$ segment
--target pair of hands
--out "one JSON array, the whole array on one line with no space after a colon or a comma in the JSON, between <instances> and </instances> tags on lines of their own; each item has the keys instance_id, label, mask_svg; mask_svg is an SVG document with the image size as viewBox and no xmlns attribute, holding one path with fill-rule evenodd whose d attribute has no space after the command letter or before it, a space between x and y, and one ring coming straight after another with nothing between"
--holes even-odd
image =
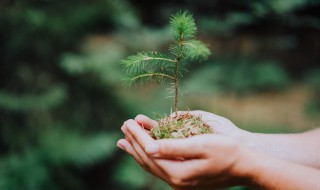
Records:
<instances>
[{"instance_id":1,"label":"pair of hands","mask_svg":"<svg viewBox=\"0 0 320 190\"><path fill-rule=\"evenodd\" d=\"M120 139L116 145L134 157L137 162L147 171L165 181L175 189L209 189L235 185L241 185L246 183L248 178L247 173L243 166L244 161L247 163L251 161L247 159L251 152L244 146L238 143L246 132L238 128L231 122L227 119L207 112L199 111L193 111L189 114L197 115L201 115L203 120L215 130L216 134L208 135L200 135L185 139L170 139L156 140L152 139L148 133L151 128L158 124L146 116L139 115L133 120L127 120L121 128L127 138Z\"/></svg>"}]
</instances>

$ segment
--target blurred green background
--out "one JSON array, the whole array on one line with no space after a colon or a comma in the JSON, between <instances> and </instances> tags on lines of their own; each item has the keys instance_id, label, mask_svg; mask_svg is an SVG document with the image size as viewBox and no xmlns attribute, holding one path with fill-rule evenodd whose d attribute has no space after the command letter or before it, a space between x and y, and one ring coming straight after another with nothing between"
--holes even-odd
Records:
<instances>
[{"instance_id":1,"label":"blurred green background","mask_svg":"<svg viewBox=\"0 0 320 190\"><path fill-rule=\"evenodd\" d=\"M171 189L162 182L152 177L137 166L132 159L116 148L116 142L122 135L119 129L124 121L141 113L154 117L153 113L169 113L173 102L172 98L166 98L170 84L160 85L153 83L129 89L122 86L121 79L124 73L119 63L120 60L140 50L160 51L165 52L170 40L168 25L169 17L177 11L187 9L194 14L199 31L198 37L211 47L212 55L206 63L189 63L189 71L185 76L182 86L183 95L179 109L201 109L225 116L244 129L257 132L298 132L320 126L320 1L316 0L195 0L142 0L138 1L130 0L1 0L0 5L0 152L0 189L7 190L73 189L86 190L115 189L144 190Z\"/></svg>"}]
</instances>

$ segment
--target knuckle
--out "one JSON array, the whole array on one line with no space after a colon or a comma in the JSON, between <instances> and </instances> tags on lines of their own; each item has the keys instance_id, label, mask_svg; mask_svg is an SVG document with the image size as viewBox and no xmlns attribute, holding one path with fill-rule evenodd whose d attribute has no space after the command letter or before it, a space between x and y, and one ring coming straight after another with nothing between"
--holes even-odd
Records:
<instances>
[{"instance_id":1,"label":"knuckle","mask_svg":"<svg viewBox=\"0 0 320 190\"><path fill-rule=\"evenodd\" d=\"M225 142L225 147L228 152L233 155L237 155L237 154L241 148L241 145L237 142L231 139L229 139L229 140Z\"/></svg>"},{"instance_id":2,"label":"knuckle","mask_svg":"<svg viewBox=\"0 0 320 190\"><path fill-rule=\"evenodd\" d=\"M240 144L235 141L231 141L230 144L232 152L236 153L240 152L240 151L242 147Z\"/></svg>"}]
</instances>

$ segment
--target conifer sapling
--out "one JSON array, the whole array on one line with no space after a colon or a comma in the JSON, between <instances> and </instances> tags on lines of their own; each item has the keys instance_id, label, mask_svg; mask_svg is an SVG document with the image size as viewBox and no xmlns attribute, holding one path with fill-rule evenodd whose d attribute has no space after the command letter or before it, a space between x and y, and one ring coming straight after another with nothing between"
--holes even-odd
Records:
<instances>
[{"instance_id":1,"label":"conifer sapling","mask_svg":"<svg viewBox=\"0 0 320 190\"><path fill-rule=\"evenodd\" d=\"M179 12L171 17L170 25L172 36L172 42L170 45L170 51L171 55L169 56L156 52L141 52L135 55L130 56L121 62L123 63L127 76L124 81L129 85L150 80L155 80L161 82L165 80L170 80L174 85L174 113L170 116L166 116L158 120L158 126L151 129L151 136L156 139L171 138L184 138L200 134L213 133L213 131L201 118L201 116L192 115L187 112L183 114L178 114L179 82L183 76L182 73L187 70L184 67L187 62L203 60L207 59L211 53L207 46L202 42L195 39L195 37L197 30L193 16L187 11L183 12Z\"/></svg>"}]
</instances>

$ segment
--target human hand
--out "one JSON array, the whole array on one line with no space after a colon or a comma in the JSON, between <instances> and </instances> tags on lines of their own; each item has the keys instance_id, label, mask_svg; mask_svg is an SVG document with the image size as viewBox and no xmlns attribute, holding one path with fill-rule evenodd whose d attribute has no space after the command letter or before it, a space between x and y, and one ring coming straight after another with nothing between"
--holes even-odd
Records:
<instances>
[{"instance_id":1,"label":"human hand","mask_svg":"<svg viewBox=\"0 0 320 190\"><path fill-rule=\"evenodd\" d=\"M227 119L207 112L199 111L192 111L191 113L201 115L203 119L215 130L216 134L210 135L201 135L184 139L179 139L154 140L148 134L149 130L158 123L145 116L140 115L135 118L136 121L132 120L126 121L122 129L126 135L126 139L120 139L117 145L133 156L144 169L164 180L175 189L207 189L218 188L226 186L241 185L246 184L250 181L250 185L267 189L304 189L309 185L311 188L319 185L318 181L319 171L303 166L304 165L317 168L319 160L315 151L319 141L317 139L320 130L316 130L305 133L297 134L267 134L249 133L238 128ZM307 182L299 180L306 175L310 175Z\"/></svg>"},{"instance_id":2,"label":"human hand","mask_svg":"<svg viewBox=\"0 0 320 190\"><path fill-rule=\"evenodd\" d=\"M228 184L228 186L244 184L246 181L246 173L243 167L248 164L244 158L244 155L248 156L248 150L240 144L228 137L219 134L209 135L201 135L185 139L175 139L155 140L150 137L136 121L132 120L127 120L122 128L127 138L119 140L118 145L128 153L132 155L145 170L162 179L176 189L208 189L224 187ZM148 127L155 124L151 119Z\"/></svg>"}]
</instances>

